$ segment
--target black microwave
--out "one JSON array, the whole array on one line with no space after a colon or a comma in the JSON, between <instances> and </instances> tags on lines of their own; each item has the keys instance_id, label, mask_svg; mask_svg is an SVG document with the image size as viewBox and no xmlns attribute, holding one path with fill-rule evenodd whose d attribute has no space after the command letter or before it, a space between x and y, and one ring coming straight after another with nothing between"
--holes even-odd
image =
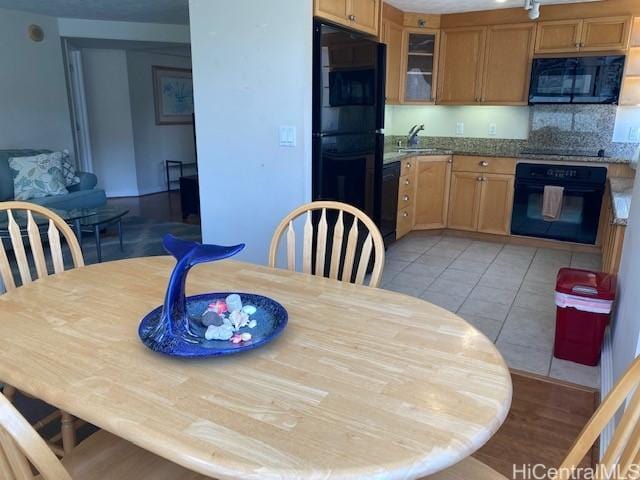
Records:
<instances>
[{"instance_id":1,"label":"black microwave","mask_svg":"<svg viewBox=\"0 0 640 480\"><path fill-rule=\"evenodd\" d=\"M619 98L624 69L625 55L601 56L558 58L536 58L533 62L529 100L529 104L617 104Z\"/></svg>"}]
</instances>

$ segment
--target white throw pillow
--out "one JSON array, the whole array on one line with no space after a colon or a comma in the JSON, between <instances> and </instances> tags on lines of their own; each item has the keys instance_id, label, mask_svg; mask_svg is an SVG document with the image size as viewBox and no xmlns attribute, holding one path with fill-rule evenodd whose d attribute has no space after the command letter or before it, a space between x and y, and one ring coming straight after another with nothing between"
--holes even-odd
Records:
<instances>
[{"instance_id":1,"label":"white throw pillow","mask_svg":"<svg viewBox=\"0 0 640 480\"><path fill-rule=\"evenodd\" d=\"M9 166L13 170L14 188L14 196L16 200L26 200L51 196L68 194L62 170L62 152L56 152L49 154L44 154L28 157L14 157L9 159Z\"/></svg>"}]
</instances>

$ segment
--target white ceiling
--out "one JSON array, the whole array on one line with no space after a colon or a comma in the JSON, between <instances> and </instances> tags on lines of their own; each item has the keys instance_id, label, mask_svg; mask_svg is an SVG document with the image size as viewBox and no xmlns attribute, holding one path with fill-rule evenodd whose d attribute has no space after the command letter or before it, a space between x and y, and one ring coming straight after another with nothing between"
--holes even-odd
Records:
<instances>
[{"instance_id":1,"label":"white ceiling","mask_svg":"<svg viewBox=\"0 0 640 480\"><path fill-rule=\"evenodd\" d=\"M176 24L189 25L189 17L188 0L0 0L0 8L27 11L57 17L82 18L87 19Z\"/></svg>"},{"instance_id":2,"label":"white ceiling","mask_svg":"<svg viewBox=\"0 0 640 480\"><path fill-rule=\"evenodd\" d=\"M503 8L524 7L524 0L505 0L503 3L496 0L385 0L390 4L406 12L432 13L436 14L455 13L499 9ZM555 4L574 3L589 1L600 1L598 0L541 0L541 5Z\"/></svg>"}]
</instances>

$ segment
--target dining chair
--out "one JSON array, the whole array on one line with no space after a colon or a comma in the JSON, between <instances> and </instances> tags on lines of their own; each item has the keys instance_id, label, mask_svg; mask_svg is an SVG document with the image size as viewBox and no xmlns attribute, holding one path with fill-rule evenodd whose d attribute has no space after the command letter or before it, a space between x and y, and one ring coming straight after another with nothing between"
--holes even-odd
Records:
<instances>
[{"instance_id":1,"label":"dining chair","mask_svg":"<svg viewBox=\"0 0 640 480\"><path fill-rule=\"evenodd\" d=\"M15 278L4 242L0 236L0 278L7 292L15 290L18 284L25 285L49 275L46 256L41 237L41 227L47 228L48 247L53 273L57 274L63 272L65 267L61 239L61 233L69 248L74 267L84 267L82 251L75 235L72 230L62 218L52 211L42 206L25 202L11 201L0 203L0 221L6 220L6 228L12 249L12 257L17 265L17 270ZM57 410L34 424L37 431L60 419L61 431L49 440L50 447L60 456L70 452L75 444L75 429L83 423L64 412ZM28 248L24 241L25 233L16 220L17 215L26 215L26 235L28 239ZM10 400L14 400L16 391L13 386L5 384L3 388L4 395ZM30 251L35 270L31 269L26 251ZM62 449L56 444L62 442Z\"/></svg>"},{"instance_id":2,"label":"dining chair","mask_svg":"<svg viewBox=\"0 0 640 480\"><path fill-rule=\"evenodd\" d=\"M77 445L73 452L59 460L33 428L4 396L0 394L0 477L4 480L116 480L203 480L207 478L179 466L138 447L103 430L98 431ZM34 474L32 465L39 475Z\"/></svg>"},{"instance_id":3,"label":"dining chair","mask_svg":"<svg viewBox=\"0 0 640 480\"><path fill-rule=\"evenodd\" d=\"M594 446L603 431L626 402L625 406L613 435L596 468L600 474L592 478L607 479L640 479L638 468L640 461L640 387L640 356L630 366L606 397L578 436L566 457L551 480L568 480L576 477L574 472L579 468L581 462ZM507 480L503 476L477 460L470 457L452 468L427 478L431 480L461 480L465 479L486 480ZM615 476L607 476L613 472Z\"/></svg>"},{"instance_id":4,"label":"dining chair","mask_svg":"<svg viewBox=\"0 0 640 480\"><path fill-rule=\"evenodd\" d=\"M369 286L378 287L381 280L385 257L384 241L380 232L374 222L362 211L352 206L343 203L328 201L317 201L300 206L287 215L277 227L271 242L269 254L269 266L276 267L278 253L282 237L286 234L286 246L287 268L292 271L296 271L296 235L294 223L299 217L304 217L302 245L302 272L362 285L365 283L368 269L373 258L373 267L369 280ZM328 252L329 243L332 243Z\"/></svg>"}]
</instances>

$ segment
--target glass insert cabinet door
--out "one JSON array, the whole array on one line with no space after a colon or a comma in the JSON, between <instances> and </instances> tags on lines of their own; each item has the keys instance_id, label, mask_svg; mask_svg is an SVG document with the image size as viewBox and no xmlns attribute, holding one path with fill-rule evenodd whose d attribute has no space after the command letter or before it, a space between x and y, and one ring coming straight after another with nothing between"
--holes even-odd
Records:
<instances>
[{"instance_id":1,"label":"glass insert cabinet door","mask_svg":"<svg viewBox=\"0 0 640 480\"><path fill-rule=\"evenodd\" d=\"M408 32L405 39L406 65L405 85L404 94L404 101L410 103L432 103L435 99L435 91L438 39L437 32L428 32Z\"/></svg>"}]
</instances>

